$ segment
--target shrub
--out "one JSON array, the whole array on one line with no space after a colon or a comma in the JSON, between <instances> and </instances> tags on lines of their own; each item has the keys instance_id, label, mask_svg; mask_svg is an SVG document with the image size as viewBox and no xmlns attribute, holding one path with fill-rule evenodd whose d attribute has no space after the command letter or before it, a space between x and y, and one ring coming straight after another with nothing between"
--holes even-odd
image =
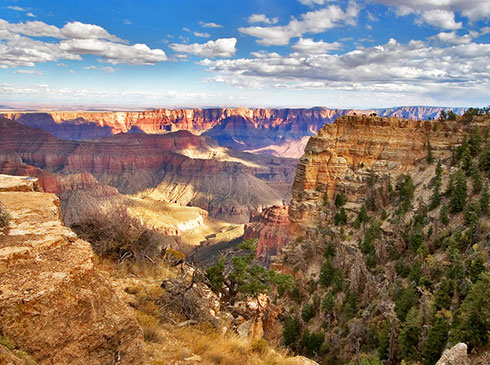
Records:
<instances>
[{"instance_id":1,"label":"shrub","mask_svg":"<svg viewBox=\"0 0 490 365\"><path fill-rule=\"evenodd\" d=\"M338 193L335 197L335 206L338 208L343 207L347 201L347 197L342 193Z\"/></svg>"},{"instance_id":2,"label":"shrub","mask_svg":"<svg viewBox=\"0 0 490 365\"><path fill-rule=\"evenodd\" d=\"M285 321L283 332L283 336L284 344L289 347L293 349L301 336L301 325L299 319L296 317L288 317Z\"/></svg>"},{"instance_id":3,"label":"shrub","mask_svg":"<svg viewBox=\"0 0 490 365\"><path fill-rule=\"evenodd\" d=\"M96 254L118 260L128 259L142 261L153 258L160 254L161 250L160 246L163 239L163 236L144 227L138 219L129 215L125 209L118 209L105 214L99 213L71 226L79 237L90 242Z\"/></svg>"},{"instance_id":4,"label":"shrub","mask_svg":"<svg viewBox=\"0 0 490 365\"><path fill-rule=\"evenodd\" d=\"M9 223L10 217L10 215L5 211L1 205L0 206L0 231L1 231L7 228Z\"/></svg>"},{"instance_id":5,"label":"shrub","mask_svg":"<svg viewBox=\"0 0 490 365\"><path fill-rule=\"evenodd\" d=\"M316 355L320 354L320 350L324 341L324 334L320 332L314 332L310 333L307 329L302 338L302 346L306 351L309 356Z\"/></svg>"}]
</instances>

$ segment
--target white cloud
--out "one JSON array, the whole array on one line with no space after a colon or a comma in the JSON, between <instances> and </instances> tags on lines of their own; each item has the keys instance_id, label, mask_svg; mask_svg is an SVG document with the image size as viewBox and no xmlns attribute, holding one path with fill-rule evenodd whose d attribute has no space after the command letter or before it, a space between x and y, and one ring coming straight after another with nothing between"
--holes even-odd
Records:
<instances>
[{"instance_id":1,"label":"white cloud","mask_svg":"<svg viewBox=\"0 0 490 365\"><path fill-rule=\"evenodd\" d=\"M211 22L208 22L208 23L200 21L199 23L202 27L209 28L222 28L223 26L219 24Z\"/></svg>"},{"instance_id":2,"label":"white cloud","mask_svg":"<svg viewBox=\"0 0 490 365\"><path fill-rule=\"evenodd\" d=\"M467 18L472 21L490 18L490 8L488 0L370 0L374 2L382 3L390 7L394 7L399 15L416 14L420 16L420 20L425 21L434 26L446 29L456 29L457 24L454 19L454 14L458 13L462 16ZM436 20L434 16L438 14L433 11L440 11L439 15L449 17L446 23L444 19Z\"/></svg>"},{"instance_id":3,"label":"white cloud","mask_svg":"<svg viewBox=\"0 0 490 365\"><path fill-rule=\"evenodd\" d=\"M343 24L355 24L355 20L360 10L354 2L349 2L349 5L345 11L336 5L331 5L326 8L306 13L301 15L301 21L294 18L285 26L260 27L260 26L238 28L240 32L260 39L256 43L267 46L276 45L285 45L289 44L290 39L294 37L300 37L307 33L317 34Z\"/></svg>"},{"instance_id":4,"label":"white cloud","mask_svg":"<svg viewBox=\"0 0 490 365\"><path fill-rule=\"evenodd\" d=\"M27 11L27 10L21 7L17 6L8 6L5 8L16 11L23 12Z\"/></svg>"},{"instance_id":5,"label":"white cloud","mask_svg":"<svg viewBox=\"0 0 490 365\"><path fill-rule=\"evenodd\" d=\"M60 41L60 49L68 53L79 55L89 54L103 57L103 61L108 63L113 64L148 65L167 60L165 52L159 49L150 49L147 45L143 44L126 45L98 39L73 39Z\"/></svg>"},{"instance_id":6,"label":"white cloud","mask_svg":"<svg viewBox=\"0 0 490 365\"><path fill-rule=\"evenodd\" d=\"M23 23L10 23L0 18L0 67L33 66L37 63L66 59L73 60L82 60L81 55L89 54L102 57L100 61L116 64L126 63L132 65L150 65L167 60L165 52L160 49L151 49L145 44L128 45L127 42L108 32L100 26L78 22L70 22L61 28L38 21L31 21ZM60 39L59 43L36 40L31 37L47 37Z\"/></svg>"},{"instance_id":7,"label":"white cloud","mask_svg":"<svg viewBox=\"0 0 490 365\"><path fill-rule=\"evenodd\" d=\"M209 38L211 35L209 33L193 32L193 34L197 37L205 38Z\"/></svg>"},{"instance_id":8,"label":"white cloud","mask_svg":"<svg viewBox=\"0 0 490 365\"><path fill-rule=\"evenodd\" d=\"M252 24L253 23L275 24L278 22L278 18L276 17L272 18L268 18L265 14L253 14L248 18L248 22Z\"/></svg>"},{"instance_id":9,"label":"white cloud","mask_svg":"<svg viewBox=\"0 0 490 365\"><path fill-rule=\"evenodd\" d=\"M33 70L19 69L14 72L16 74L23 74L40 75L38 76L43 75L43 71L37 70Z\"/></svg>"},{"instance_id":10,"label":"white cloud","mask_svg":"<svg viewBox=\"0 0 490 365\"><path fill-rule=\"evenodd\" d=\"M327 3L334 1L332 0L300 0L298 1L304 5L312 7L312 6L317 5L323 5Z\"/></svg>"},{"instance_id":11,"label":"white cloud","mask_svg":"<svg viewBox=\"0 0 490 365\"><path fill-rule=\"evenodd\" d=\"M214 41L211 40L203 44L193 43L195 44L171 44L170 46L175 52L188 53L196 55L202 57L207 57L211 58L220 57L226 58L231 57L236 53L236 48L237 38L221 38Z\"/></svg>"},{"instance_id":12,"label":"white cloud","mask_svg":"<svg viewBox=\"0 0 490 365\"><path fill-rule=\"evenodd\" d=\"M216 75L208 79L208 81L224 82L230 85L249 88L284 87L301 89L306 88L318 88L328 90L384 90L388 92L417 89L430 91L437 85L472 88L482 84L489 85L490 73L488 62L490 55L490 44L481 44L471 43L454 45L450 47L435 47L421 41L412 41L407 44L401 44L392 38L388 43L367 48L359 48L343 55L317 54L300 54L294 53L287 56L282 56L276 53L253 53L254 58L247 58L228 60L204 60L200 63Z\"/></svg>"},{"instance_id":13,"label":"white cloud","mask_svg":"<svg viewBox=\"0 0 490 365\"><path fill-rule=\"evenodd\" d=\"M453 44L464 44L471 43L473 36L470 34L466 34L462 36L458 36L455 31L451 32L441 32L436 35L431 37L431 39L433 39L437 41L442 43Z\"/></svg>"},{"instance_id":14,"label":"white cloud","mask_svg":"<svg viewBox=\"0 0 490 365\"><path fill-rule=\"evenodd\" d=\"M462 22L455 22L455 15L453 12L439 9L435 9L426 11L421 14L421 19L428 24L432 25L437 28L453 30L462 28Z\"/></svg>"},{"instance_id":15,"label":"white cloud","mask_svg":"<svg viewBox=\"0 0 490 365\"><path fill-rule=\"evenodd\" d=\"M96 66L92 65L90 66L82 67L86 70L99 70L108 73L112 73L118 70L114 68L109 66Z\"/></svg>"},{"instance_id":16,"label":"white cloud","mask_svg":"<svg viewBox=\"0 0 490 365\"><path fill-rule=\"evenodd\" d=\"M76 21L78 22L71 22L66 24L60 31L63 38L74 39L103 39L112 41L117 42L126 42L115 36L112 35L103 28L97 25L90 24L86 24Z\"/></svg>"},{"instance_id":17,"label":"white cloud","mask_svg":"<svg viewBox=\"0 0 490 365\"><path fill-rule=\"evenodd\" d=\"M300 38L296 44L291 47L294 51L307 54L320 54L325 53L331 50L339 49L342 45L338 42L329 43L322 41L315 41L311 38Z\"/></svg>"},{"instance_id":18,"label":"white cloud","mask_svg":"<svg viewBox=\"0 0 490 365\"><path fill-rule=\"evenodd\" d=\"M35 17L37 16L32 13L33 12L28 12L27 11L26 16L31 17Z\"/></svg>"}]
</instances>

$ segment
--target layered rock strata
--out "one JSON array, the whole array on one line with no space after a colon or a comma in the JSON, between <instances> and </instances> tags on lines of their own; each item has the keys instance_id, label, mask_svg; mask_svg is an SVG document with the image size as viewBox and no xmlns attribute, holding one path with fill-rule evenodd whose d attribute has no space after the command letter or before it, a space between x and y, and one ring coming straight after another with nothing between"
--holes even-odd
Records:
<instances>
[{"instance_id":1,"label":"layered rock strata","mask_svg":"<svg viewBox=\"0 0 490 365\"><path fill-rule=\"evenodd\" d=\"M142 345L143 339L141 329L109 280L94 267L94 254L89 243L80 239L61 223L59 200L56 195L33 191L36 180L2 175L0 179L0 186L8 187L8 192L0 192L0 202L11 217L7 234L0 233L0 321L1 335L8 339L17 347L28 353L40 364L128 364L143 363ZM31 183L33 190L26 189Z\"/></svg>"},{"instance_id":2,"label":"layered rock strata","mask_svg":"<svg viewBox=\"0 0 490 365\"><path fill-rule=\"evenodd\" d=\"M462 141L462 127L448 123L362 116L344 116L320 129L316 136L311 137L299 162L292 190L292 199L289 212L291 223L291 233L296 236L305 231L316 228L324 217L322 210L324 200L332 201L337 191L345 194L349 203L359 204L369 189L369 178L371 174L377 177L390 176L394 179L412 167L416 160L427 157L429 141L436 159L439 154L449 150L450 146Z\"/></svg>"}]
</instances>

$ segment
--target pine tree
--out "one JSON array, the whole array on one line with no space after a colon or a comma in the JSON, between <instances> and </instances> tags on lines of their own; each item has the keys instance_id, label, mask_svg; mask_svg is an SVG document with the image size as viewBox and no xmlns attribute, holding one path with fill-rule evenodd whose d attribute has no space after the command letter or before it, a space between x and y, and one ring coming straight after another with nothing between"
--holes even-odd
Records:
<instances>
[{"instance_id":1,"label":"pine tree","mask_svg":"<svg viewBox=\"0 0 490 365\"><path fill-rule=\"evenodd\" d=\"M481 148L482 138L479 127L474 127L470 133L470 137L468 141L469 148L472 156L476 156L480 151Z\"/></svg>"},{"instance_id":2,"label":"pine tree","mask_svg":"<svg viewBox=\"0 0 490 365\"><path fill-rule=\"evenodd\" d=\"M454 187L451 192L450 200L449 205L450 211L453 213L457 213L463 211L466 203L467 195L467 190L466 179L464 174L460 168L455 176L455 180Z\"/></svg>"},{"instance_id":3,"label":"pine tree","mask_svg":"<svg viewBox=\"0 0 490 365\"><path fill-rule=\"evenodd\" d=\"M474 165L476 164L472 164L469 171L472 180L473 194L478 194L481 190L482 186L482 182L480 173L479 169Z\"/></svg>"},{"instance_id":4,"label":"pine tree","mask_svg":"<svg viewBox=\"0 0 490 365\"><path fill-rule=\"evenodd\" d=\"M339 212L335 214L334 218L335 224L335 225L340 226L345 225L347 222L347 215L345 209L342 207L341 207Z\"/></svg>"},{"instance_id":5,"label":"pine tree","mask_svg":"<svg viewBox=\"0 0 490 365\"><path fill-rule=\"evenodd\" d=\"M488 184L485 184L482 190L479 202L480 203L480 207L481 213L485 215L488 214L488 206L490 197L489 195Z\"/></svg>"},{"instance_id":6,"label":"pine tree","mask_svg":"<svg viewBox=\"0 0 490 365\"><path fill-rule=\"evenodd\" d=\"M460 308L456 314L456 316L451 333L451 343L463 342L469 345L469 349L482 345L486 345L490 338L490 294L490 273L486 273L481 275L478 281L472 285L468 294L462 303Z\"/></svg>"},{"instance_id":7,"label":"pine tree","mask_svg":"<svg viewBox=\"0 0 490 365\"><path fill-rule=\"evenodd\" d=\"M467 145L463 150L461 156L460 161L461 159L461 167L464 169L462 170L468 171L470 167L472 164L472 155L469 146Z\"/></svg>"},{"instance_id":8,"label":"pine tree","mask_svg":"<svg viewBox=\"0 0 490 365\"><path fill-rule=\"evenodd\" d=\"M433 192L430 205L429 207L431 210L436 208L440 203L441 198L440 193L440 189L442 185L442 166L440 160L437 164L436 169L436 175L434 179Z\"/></svg>"},{"instance_id":9,"label":"pine tree","mask_svg":"<svg viewBox=\"0 0 490 365\"><path fill-rule=\"evenodd\" d=\"M490 141L487 141L483 150L479 157L479 168L484 171L490 171Z\"/></svg>"},{"instance_id":10,"label":"pine tree","mask_svg":"<svg viewBox=\"0 0 490 365\"><path fill-rule=\"evenodd\" d=\"M296 317L288 317L285 321L283 332L283 336L284 344L292 349L295 349L295 346L301 337L301 325L299 319Z\"/></svg>"},{"instance_id":11,"label":"pine tree","mask_svg":"<svg viewBox=\"0 0 490 365\"><path fill-rule=\"evenodd\" d=\"M449 223L448 210L448 206L445 204L443 204L440 211L440 219L442 224L446 225Z\"/></svg>"},{"instance_id":12,"label":"pine tree","mask_svg":"<svg viewBox=\"0 0 490 365\"><path fill-rule=\"evenodd\" d=\"M400 352L402 358L409 361L415 361L419 359L418 344L422 329L421 319L418 310L419 309L415 306L410 309L407 315L405 322L402 324L398 340L399 344Z\"/></svg>"},{"instance_id":13,"label":"pine tree","mask_svg":"<svg viewBox=\"0 0 490 365\"><path fill-rule=\"evenodd\" d=\"M430 329L424 344L423 355L423 365L434 365L439 359L441 355L448 338L449 325L447 320L441 316L437 316L433 326Z\"/></svg>"},{"instance_id":14,"label":"pine tree","mask_svg":"<svg viewBox=\"0 0 490 365\"><path fill-rule=\"evenodd\" d=\"M378 353L379 359L383 360L388 359L389 355L390 344L391 330L391 324L390 322L387 318L384 322L382 329L378 337Z\"/></svg>"},{"instance_id":15,"label":"pine tree","mask_svg":"<svg viewBox=\"0 0 490 365\"><path fill-rule=\"evenodd\" d=\"M427 163L432 164L434 160L430 140L427 140L427 155L426 159Z\"/></svg>"}]
</instances>

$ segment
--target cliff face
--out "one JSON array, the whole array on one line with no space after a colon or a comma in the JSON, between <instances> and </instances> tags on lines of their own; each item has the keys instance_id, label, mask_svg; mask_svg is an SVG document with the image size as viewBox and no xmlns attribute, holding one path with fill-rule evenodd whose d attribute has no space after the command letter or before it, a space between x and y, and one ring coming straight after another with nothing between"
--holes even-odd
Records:
<instances>
[{"instance_id":1,"label":"cliff face","mask_svg":"<svg viewBox=\"0 0 490 365\"><path fill-rule=\"evenodd\" d=\"M390 176L393 181L412 166L417 159L425 158L427 154L427 143L430 139L431 146L436 156L442 151L447 151L450 146L461 140L462 129L438 122L436 131L432 122L399 119L361 116L344 116L320 129L318 135L311 137L299 162L292 190L292 199L289 212L291 223L291 232L296 235L310 227L317 227L324 216L321 211L325 194L330 202L338 191L344 193L350 203L363 203L358 199L369 190L369 177L371 173L377 176Z\"/></svg>"},{"instance_id":2,"label":"cliff face","mask_svg":"<svg viewBox=\"0 0 490 365\"><path fill-rule=\"evenodd\" d=\"M0 136L0 172L12 174L26 174L39 177L41 184L46 191L61 194L71 190L81 188L94 190L99 196L105 192L110 196L116 193L113 188L124 194L136 194L151 195L156 199L185 206L189 204L205 209L213 216L236 222L246 222L251 212L269 205L279 204L288 199L287 184L292 181L296 160L254 155L246 153L231 151L219 146L208 137L194 135L186 130L162 135L128 134L113 136L89 142L60 140L46 132L21 125L6 119L0 119L0 126L3 132Z\"/></svg>"},{"instance_id":3,"label":"cliff face","mask_svg":"<svg viewBox=\"0 0 490 365\"><path fill-rule=\"evenodd\" d=\"M187 130L197 134L205 133L217 139L220 145L240 150L261 149L260 153L270 154L285 157L299 157L296 148L291 149L287 147L304 137L314 135L324 124L329 123L346 114L370 114L375 112L382 116L396 116L411 119L435 118L440 111L448 108L430 107L400 107L391 109L369 110L352 110L320 108L304 109L258 109L236 108L194 109L159 109L140 112L69 112L57 111L42 113L5 113L1 116L15 120L25 125L46 130L58 138L72 140L91 139L129 132L142 132L148 134L160 134L180 130ZM455 113L462 113L464 109L455 109ZM272 149L267 146L277 146Z\"/></svg>"},{"instance_id":4,"label":"cliff face","mask_svg":"<svg viewBox=\"0 0 490 365\"><path fill-rule=\"evenodd\" d=\"M289 234L289 229L288 206L273 206L264 209L258 217L252 222L245 225L244 240L253 239L257 239L257 252L256 252L258 259L267 264L270 262L270 258L278 253L279 249L288 243L290 239Z\"/></svg>"},{"instance_id":5,"label":"cliff face","mask_svg":"<svg viewBox=\"0 0 490 365\"><path fill-rule=\"evenodd\" d=\"M27 190L24 178L0 175L0 186L13 185L19 188L0 193L0 202L11 217L7 234L0 234L0 323L1 335L9 339L15 346L30 354L40 364L67 363L74 364L106 364L115 363L134 364L142 361L142 331L108 279L93 266L94 254L88 242L78 239L74 233L61 223L59 199L55 195Z\"/></svg>"}]
</instances>

